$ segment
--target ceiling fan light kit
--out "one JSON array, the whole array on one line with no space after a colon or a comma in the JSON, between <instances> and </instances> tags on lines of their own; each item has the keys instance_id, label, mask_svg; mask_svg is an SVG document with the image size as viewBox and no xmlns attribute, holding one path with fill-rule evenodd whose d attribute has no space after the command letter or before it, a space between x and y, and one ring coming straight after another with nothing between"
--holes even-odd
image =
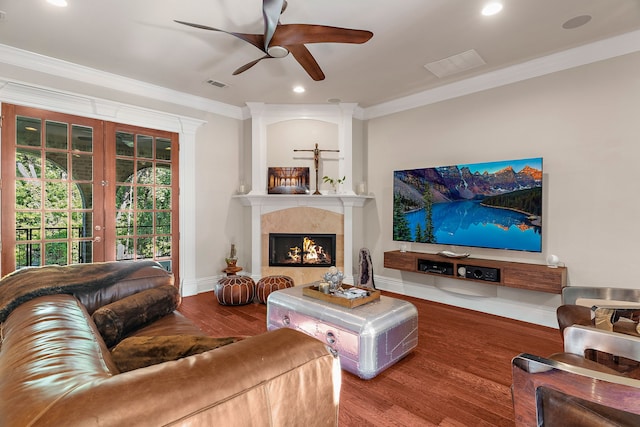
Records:
<instances>
[{"instance_id":1,"label":"ceiling fan light kit","mask_svg":"<svg viewBox=\"0 0 640 427\"><path fill-rule=\"evenodd\" d=\"M233 75L243 73L264 59L273 58L283 58L291 54L314 81L324 80L325 76L312 54L305 45L312 43L338 43L361 44L369 40L373 35L371 31L335 27L323 25L303 24L280 24L280 17L287 7L287 0L263 0L264 34L250 34L231 32L203 25L178 20L174 22L199 29L226 33L242 40L254 46L264 52L263 56L246 64L234 71Z\"/></svg>"}]
</instances>

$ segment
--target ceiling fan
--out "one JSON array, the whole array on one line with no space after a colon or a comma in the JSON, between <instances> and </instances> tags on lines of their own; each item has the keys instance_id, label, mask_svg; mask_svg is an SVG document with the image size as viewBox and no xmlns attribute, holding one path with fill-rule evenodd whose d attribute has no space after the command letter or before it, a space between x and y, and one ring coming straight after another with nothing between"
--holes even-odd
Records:
<instances>
[{"instance_id":1,"label":"ceiling fan","mask_svg":"<svg viewBox=\"0 0 640 427\"><path fill-rule=\"evenodd\" d=\"M264 59L286 57L290 52L313 80L318 81L322 80L326 77L315 59L305 45L311 43L341 43L362 44L369 40L373 35L371 31L342 28L322 25L304 24L280 24L280 17L287 7L287 0L263 0L264 34L250 34L226 31L204 25L175 20L178 23L196 28L229 34L253 45L263 52L263 56L242 66L232 73L236 75L246 71Z\"/></svg>"}]
</instances>

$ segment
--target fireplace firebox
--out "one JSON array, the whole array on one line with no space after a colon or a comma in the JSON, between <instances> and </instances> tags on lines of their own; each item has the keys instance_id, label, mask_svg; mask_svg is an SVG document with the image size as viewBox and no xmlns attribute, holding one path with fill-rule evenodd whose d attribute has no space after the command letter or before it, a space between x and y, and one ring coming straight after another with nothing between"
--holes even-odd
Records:
<instances>
[{"instance_id":1,"label":"fireplace firebox","mask_svg":"<svg viewBox=\"0 0 640 427\"><path fill-rule=\"evenodd\" d=\"M269 233L269 266L313 267L332 266L336 265L335 255L336 249L336 234L304 234L282 233Z\"/></svg>"}]
</instances>

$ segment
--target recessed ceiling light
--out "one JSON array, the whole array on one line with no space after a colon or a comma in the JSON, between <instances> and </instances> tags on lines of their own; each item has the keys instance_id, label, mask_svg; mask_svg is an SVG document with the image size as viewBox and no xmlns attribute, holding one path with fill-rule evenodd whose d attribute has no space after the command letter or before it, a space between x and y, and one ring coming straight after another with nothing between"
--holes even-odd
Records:
<instances>
[{"instance_id":1,"label":"recessed ceiling light","mask_svg":"<svg viewBox=\"0 0 640 427\"><path fill-rule=\"evenodd\" d=\"M47 0L47 2L55 6L60 7L67 7L68 5L68 4L66 0Z\"/></svg>"},{"instance_id":2,"label":"recessed ceiling light","mask_svg":"<svg viewBox=\"0 0 640 427\"><path fill-rule=\"evenodd\" d=\"M590 21L592 17L589 15L581 15L570 19L563 23L562 27L565 29L574 29L586 24Z\"/></svg>"},{"instance_id":3,"label":"recessed ceiling light","mask_svg":"<svg viewBox=\"0 0 640 427\"><path fill-rule=\"evenodd\" d=\"M503 5L499 2L490 2L483 7L482 11L482 15L486 16L490 16L494 15L498 13L503 9Z\"/></svg>"},{"instance_id":4,"label":"recessed ceiling light","mask_svg":"<svg viewBox=\"0 0 640 427\"><path fill-rule=\"evenodd\" d=\"M305 92L305 88L302 86L295 86L293 89L294 92L297 93L303 93Z\"/></svg>"}]
</instances>

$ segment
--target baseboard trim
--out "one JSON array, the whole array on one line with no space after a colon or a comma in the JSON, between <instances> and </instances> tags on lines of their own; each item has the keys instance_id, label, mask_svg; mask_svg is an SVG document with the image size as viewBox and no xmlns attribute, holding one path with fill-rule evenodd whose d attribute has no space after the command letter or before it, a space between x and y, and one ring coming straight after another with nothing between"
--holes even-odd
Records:
<instances>
[{"instance_id":1,"label":"baseboard trim","mask_svg":"<svg viewBox=\"0 0 640 427\"><path fill-rule=\"evenodd\" d=\"M458 293L433 284L417 283L383 276L375 275L374 282L377 289L463 308L553 328L558 328L555 307L530 304L522 301L511 300L492 295L467 293ZM217 283L225 275L218 275L198 279L183 288L183 296L193 295L214 290Z\"/></svg>"},{"instance_id":2,"label":"baseboard trim","mask_svg":"<svg viewBox=\"0 0 640 427\"><path fill-rule=\"evenodd\" d=\"M557 329L556 307L549 306L545 307L538 304L527 304L526 302L496 297L458 293L448 291L441 287L430 284L418 283L375 275L375 284L377 289L383 290L399 294L423 299L477 311Z\"/></svg>"}]
</instances>

